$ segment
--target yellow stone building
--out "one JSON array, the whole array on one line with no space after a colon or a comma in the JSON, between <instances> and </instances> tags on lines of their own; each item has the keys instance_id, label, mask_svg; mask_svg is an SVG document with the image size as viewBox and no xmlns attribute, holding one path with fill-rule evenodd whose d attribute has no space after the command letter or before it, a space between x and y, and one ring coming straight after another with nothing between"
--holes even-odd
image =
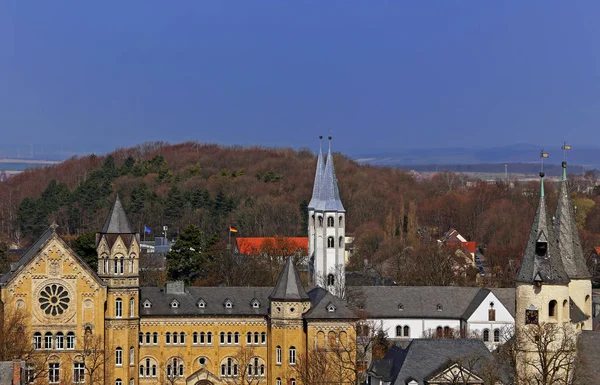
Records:
<instances>
[{"instance_id":1,"label":"yellow stone building","mask_svg":"<svg viewBox=\"0 0 600 385\"><path fill-rule=\"evenodd\" d=\"M22 338L31 338L34 354L40 357L28 372L34 384L108 384L112 385L175 384L197 385L220 384L246 384L299 385L314 377L324 364L331 366L336 359L353 361L355 354L355 316L342 301L319 286L306 292L291 261L287 261L275 287L186 287L180 282L168 283L165 288L139 286L139 235L133 231L118 197L103 228L97 235L98 271L92 271L67 245L57 233L55 224L46 231L0 281L0 305L4 316L22 311L27 315ZM353 381L352 370L336 374L341 384ZM324 353L328 359L319 362Z\"/></svg>"}]
</instances>

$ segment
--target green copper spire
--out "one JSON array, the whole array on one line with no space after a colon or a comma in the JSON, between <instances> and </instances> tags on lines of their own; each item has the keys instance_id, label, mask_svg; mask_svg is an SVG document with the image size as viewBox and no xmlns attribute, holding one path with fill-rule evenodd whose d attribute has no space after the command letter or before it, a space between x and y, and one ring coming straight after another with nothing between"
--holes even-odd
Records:
<instances>
[{"instance_id":1,"label":"green copper spire","mask_svg":"<svg viewBox=\"0 0 600 385\"><path fill-rule=\"evenodd\" d=\"M564 161L562 163L562 169L563 167L562 174L562 180L565 181L567 180L566 167L567 169L567 163L568 162Z\"/></svg>"},{"instance_id":2,"label":"green copper spire","mask_svg":"<svg viewBox=\"0 0 600 385\"><path fill-rule=\"evenodd\" d=\"M540 177L540 197L543 198L545 197L544 188L544 175L545 175L543 171L539 173Z\"/></svg>"}]
</instances>

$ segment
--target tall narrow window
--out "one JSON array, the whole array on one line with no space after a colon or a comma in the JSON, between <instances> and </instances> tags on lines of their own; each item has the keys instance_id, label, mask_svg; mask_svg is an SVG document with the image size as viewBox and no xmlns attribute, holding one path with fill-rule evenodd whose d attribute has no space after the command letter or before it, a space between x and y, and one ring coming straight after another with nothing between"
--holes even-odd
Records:
<instances>
[{"instance_id":1,"label":"tall narrow window","mask_svg":"<svg viewBox=\"0 0 600 385\"><path fill-rule=\"evenodd\" d=\"M177 331L176 333L175 331L172 335L172 343L174 344L178 344L178 339L179 341L178 335Z\"/></svg>"},{"instance_id":2,"label":"tall narrow window","mask_svg":"<svg viewBox=\"0 0 600 385\"><path fill-rule=\"evenodd\" d=\"M557 305L557 301L555 300L551 300L549 303L549 317L553 317L554 318L557 316L556 311Z\"/></svg>"},{"instance_id":3,"label":"tall narrow window","mask_svg":"<svg viewBox=\"0 0 600 385\"><path fill-rule=\"evenodd\" d=\"M234 334L234 344L239 344L239 334L240 333L236 332Z\"/></svg>"},{"instance_id":4,"label":"tall narrow window","mask_svg":"<svg viewBox=\"0 0 600 385\"><path fill-rule=\"evenodd\" d=\"M289 361L290 365L295 365L296 363L296 350L294 346L291 346L289 350Z\"/></svg>"},{"instance_id":5,"label":"tall narrow window","mask_svg":"<svg viewBox=\"0 0 600 385\"><path fill-rule=\"evenodd\" d=\"M167 345L171 343L171 333L169 332L168 331L165 335L165 344L167 344Z\"/></svg>"},{"instance_id":6,"label":"tall narrow window","mask_svg":"<svg viewBox=\"0 0 600 385\"><path fill-rule=\"evenodd\" d=\"M262 332L261 335L261 344L266 344L267 337L266 332Z\"/></svg>"},{"instance_id":7,"label":"tall narrow window","mask_svg":"<svg viewBox=\"0 0 600 385\"><path fill-rule=\"evenodd\" d=\"M330 248L334 248L335 246L334 239L335 238L331 236L327 238L327 247Z\"/></svg>"},{"instance_id":8,"label":"tall narrow window","mask_svg":"<svg viewBox=\"0 0 600 385\"><path fill-rule=\"evenodd\" d=\"M402 335L402 326L398 325L397 327L396 325L396 337L401 337Z\"/></svg>"},{"instance_id":9,"label":"tall narrow window","mask_svg":"<svg viewBox=\"0 0 600 385\"><path fill-rule=\"evenodd\" d=\"M259 344L259 334L260 333L256 332L254 334L254 344Z\"/></svg>"},{"instance_id":10,"label":"tall narrow window","mask_svg":"<svg viewBox=\"0 0 600 385\"><path fill-rule=\"evenodd\" d=\"M119 270L119 266L118 259L114 259L114 274L118 274Z\"/></svg>"},{"instance_id":11,"label":"tall narrow window","mask_svg":"<svg viewBox=\"0 0 600 385\"><path fill-rule=\"evenodd\" d=\"M281 365L282 361L282 359L281 354L282 356L281 348L282 347L278 346L276 348L276 364Z\"/></svg>"},{"instance_id":12,"label":"tall narrow window","mask_svg":"<svg viewBox=\"0 0 600 385\"><path fill-rule=\"evenodd\" d=\"M153 334L153 344L156 344L154 345L158 344L158 334L159 333L155 332Z\"/></svg>"},{"instance_id":13,"label":"tall narrow window","mask_svg":"<svg viewBox=\"0 0 600 385\"><path fill-rule=\"evenodd\" d=\"M73 350L75 349L75 335L73 332L69 332L67 335L66 342L66 349Z\"/></svg>"},{"instance_id":14,"label":"tall narrow window","mask_svg":"<svg viewBox=\"0 0 600 385\"><path fill-rule=\"evenodd\" d=\"M41 333L37 332L34 334L33 341L33 346L35 350L43 349L42 348L42 337Z\"/></svg>"},{"instance_id":15,"label":"tall narrow window","mask_svg":"<svg viewBox=\"0 0 600 385\"><path fill-rule=\"evenodd\" d=\"M249 344L252 344L252 332L247 332L247 342L245 343Z\"/></svg>"},{"instance_id":16,"label":"tall narrow window","mask_svg":"<svg viewBox=\"0 0 600 385\"><path fill-rule=\"evenodd\" d=\"M123 303L121 298L117 298L115 302L115 316L118 318L122 318L123 312Z\"/></svg>"},{"instance_id":17,"label":"tall narrow window","mask_svg":"<svg viewBox=\"0 0 600 385\"><path fill-rule=\"evenodd\" d=\"M136 317L135 316L135 302L134 298L131 298L130 301L130 318Z\"/></svg>"},{"instance_id":18,"label":"tall narrow window","mask_svg":"<svg viewBox=\"0 0 600 385\"><path fill-rule=\"evenodd\" d=\"M483 341L485 342L489 342L490 337L490 333L488 329L484 329L483 334Z\"/></svg>"},{"instance_id":19,"label":"tall narrow window","mask_svg":"<svg viewBox=\"0 0 600 385\"><path fill-rule=\"evenodd\" d=\"M48 331L45 335L44 340L44 349L52 349L53 343L52 344L53 339L53 335L49 332Z\"/></svg>"},{"instance_id":20,"label":"tall narrow window","mask_svg":"<svg viewBox=\"0 0 600 385\"><path fill-rule=\"evenodd\" d=\"M201 332L200 335L200 344L205 344L205 332Z\"/></svg>"},{"instance_id":21,"label":"tall narrow window","mask_svg":"<svg viewBox=\"0 0 600 385\"><path fill-rule=\"evenodd\" d=\"M339 246L340 248L344 247L344 239L341 235L339 238Z\"/></svg>"},{"instance_id":22,"label":"tall narrow window","mask_svg":"<svg viewBox=\"0 0 600 385\"><path fill-rule=\"evenodd\" d=\"M124 274L124 259L122 256L119 260L119 274Z\"/></svg>"},{"instance_id":23,"label":"tall narrow window","mask_svg":"<svg viewBox=\"0 0 600 385\"><path fill-rule=\"evenodd\" d=\"M60 350L64 349L64 335L62 332L58 332L56 335L56 340L55 338L56 343L55 344L55 348L58 350Z\"/></svg>"},{"instance_id":24,"label":"tall narrow window","mask_svg":"<svg viewBox=\"0 0 600 385\"><path fill-rule=\"evenodd\" d=\"M184 345L185 343L185 339L186 335L185 332L181 332L180 335L180 344Z\"/></svg>"},{"instance_id":25,"label":"tall narrow window","mask_svg":"<svg viewBox=\"0 0 600 385\"><path fill-rule=\"evenodd\" d=\"M134 366L135 362L135 352L133 347L130 347L129 356L129 362L130 366Z\"/></svg>"},{"instance_id":26,"label":"tall narrow window","mask_svg":"<svg viewBox=\"0 0 600 385\"><path fill-rule=\"evenodd\" d=\"M84 363L80 362L75 362L73 368L73 382L76 383L84 383L85 381L85 370Z\"/></svg>"},{"instance_id":27,"label":"tall narrow window","mask_svg":"<svg viewBox=\"0 0 600 385\"><path fill-rule=\"evenodd\" d=\"M220 344L225 344L225 332L221 332L220 335Z\"/></svg>"},{"instance_id":28,"label":"tall narrow window","mask_svg":"<svg viewBox=\"0 0 600 385\"><path fill-rule=\"evenodd\" d=\"M500 342L500 329L495 329L494 332L494 342Z\"/></svg>"},{"instance_id":29,"label":"tall narrow window","mask_svg":"<svg viewBox=\"0 0 600 385\"><path fill-rule=\"evenodd\" d=\"M205 343L209 344L212 344L212 332L208 332L207 335L207 342Z\"/></svg>"},{"instance_id":30,"label":"tall narrow window","mask_svg":"<svg viewBox=\"0 0 600 385\"><path fill-rule=\"evenodd\" d=\"M404 337L409 337L410 335L410 330L409 326L404 326L403 330L404 334Z\"/></svg>"},{"instance_id":31,"label":"tall narrow window","mask_svg":"<svg viewBox=\"0 0 600 385\"><path fill-rule=\"evenodd\" d=\"M231 344L232 342L232 334L233 333L229 332L227 334L227 344Z\"/></svg>"},{"instance_id":32,"label":"tall narrow window","mask_svg":"<svg viewBox=\"0 0 600 385\"><path fill-rule=\"evenodd\" d=\"M333 274L328 274L327 279L327 285L329 286L333 286L335 283L335 278Z\"/></svg>"},{"instance_id":33,"label":"tall narrow window","mask_svg":"<svg viewBox=\"0 0 600 385\"><path fill-rule=\"evenodd\" d=\"M198 332L193 332L192 337L192 343L194 344L198 344Z\"/></svg>"},{"instance_id":34,"label":"tall narrow window","mask_svg":"<svg viewBox=\"0 0 600 385\"><path fill-rule=\"evenodd\" d=\"M122 348L118 347L117 346L115 353L115 362L116 366L122 366L123 364L123 358L122 354L123 354Z\"/></svg>"},{"instance_id":35,"label":"tall narrow window","mask_svg":"<svg viewBox=\"0 0 600 385\"><path fill-rule=\"evenodd\" d=\"M151 342L151 336L150 332L147 332L145 335L145 340L146 344L150 344Z\"/></svg>"},{"instance_id":36,"label":"tall narrow window","mask_svg":"<svg viewBox=\"0 0 600 385\"><path fill-rule=\"evenodd\" d=\"M327 217L327 227L334 227L334 218L330 216L331 217Z\"/></svg>"}]
</instances>

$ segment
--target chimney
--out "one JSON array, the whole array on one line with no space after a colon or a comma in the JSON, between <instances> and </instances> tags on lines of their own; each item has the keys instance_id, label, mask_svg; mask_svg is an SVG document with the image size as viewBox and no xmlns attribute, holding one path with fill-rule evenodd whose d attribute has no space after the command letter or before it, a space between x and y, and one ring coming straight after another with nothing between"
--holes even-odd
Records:
<instances>
[{"instance_id":1,"label":"chimney","mask_svg":"<svg viewBox=\"0 0 600 385\"><path fill-rule=\"evenodd\" d=\"M12 371L12 385L20 385L22 384L21 379L21 361L19 360L13 360Z\"/></svg>"}]
</instances>

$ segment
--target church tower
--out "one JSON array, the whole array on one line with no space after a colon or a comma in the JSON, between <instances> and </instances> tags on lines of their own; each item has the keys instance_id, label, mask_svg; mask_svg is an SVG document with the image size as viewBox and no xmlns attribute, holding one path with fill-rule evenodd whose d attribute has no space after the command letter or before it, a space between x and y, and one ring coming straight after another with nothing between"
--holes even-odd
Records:
<instances>
[{"instance_id":1,"label":"church tower","mask_svg":"<svg viewBox=\"0 0 600 385\"><path fill-rule=\"evenodd\" d=\"M114 383L118 379L127 384L132 383L137 384L138 343L139 323L139 259L140 247L138 234L133 230L118 196L101 231L96 237L96 241L98 257L98 273L107 286L107 302L105 308L105 328L104 339L105 351L109 358L105 367L105 377L108 383Z\"/></svg>"},{"instance_id":2,"label":"church tower","mask_svg":"<svg viewBox=\"0 0 600 385\"><path fill-rule=\"evenodd\" d=\"M581 244L575 219L575 213L568 189L567 175L566 172L567 164L564 160L562 163L562 179L559 183L558 198L558 204L556 214L555 227L555 231L558 244L558 249L566 272L570 280L569 285L569 295L572 307L576 307L582 311L587 318L583 317L572 317L572 322L577 323L577 330L592 330L591 303L592 288L591 281L591 276L586 264Z\"/></svg>"},{"instance_id":3,"label":"church tower","mask_svg":"<svg viewBox=\"0 0 600 385\"><path fill-rule=\"evenodd\" d=\"M531 333L535 325L552 323L559 325L570 324L569 283L569 277L565 271L557 245L554 231L547 212L544 190L544 173L540 171L540 198L521 265L516 278L516 297L515 330L518 336L524 336ZM517 360L517 374L526 375L531 368L526 362L532 362L537 356L536 348L529 340L518 346L519 351L526 356Z\"/></svg>"},{"instance_id":4,"label":"church tower","mask_svg":"<svg viewBox=\"0 0 600 385\"><path fill-rule=\"evenodd\" d=\"M290 383L289 378L292 374L298 358L302 359L306 357L306 341L303 315L310 309L311 303L292 261L292 257L287 257L285 265L272 292L269 297L270 302L269 317L270 327L268 347L268 356L270 378L268 383L275 383L274 379L286 379L286 381L276 383Z\"/></svg>"},{"instance_id":5,"label":"church tower","mask_svg":"<svg viewBox=\"0 0 600 385\"><path fill-rule=\"evenodd\" d=\"M319 151L312 198L308 206L309 222L308 228L309 242L309 253L311 260L311 284L325 288L335 295L344 296L345 276L345 211L341 201L331 148L331 136L329 136L329 148L326 162L323 166L323 159L322 150Z\"/></svg>"}]
</instances>

